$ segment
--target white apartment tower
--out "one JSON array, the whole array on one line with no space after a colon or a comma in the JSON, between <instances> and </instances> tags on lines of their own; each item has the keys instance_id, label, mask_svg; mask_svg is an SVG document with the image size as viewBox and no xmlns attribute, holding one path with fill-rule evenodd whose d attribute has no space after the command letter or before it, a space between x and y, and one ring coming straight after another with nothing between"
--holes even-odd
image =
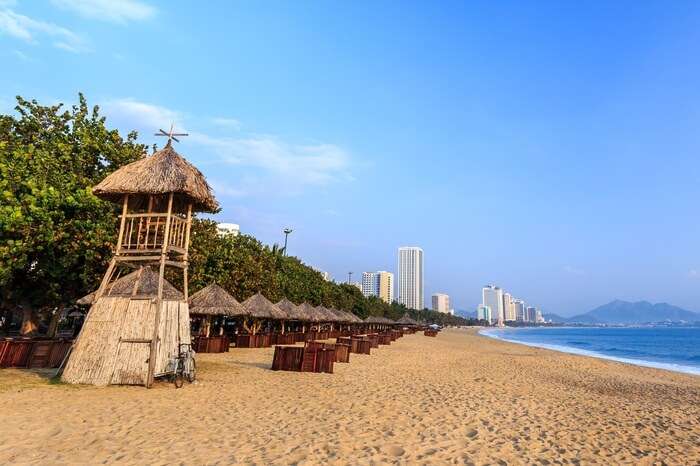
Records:
<instances>
[{"instance_id":1,"label":"white apartment tower","mask_svg":"<svg viewBox=\"0 0 700 466\"><path fill-rule=\"evenodd\" d=\"M432 295L432 310L435 311L445 313L450 313L450 299L448 295L443 293L436 293Z\"/></svg>"},{"instance_id":2,"label":"white apartment tower","mask_svg":"<svg viewBox=\"0 0 700 466\"><path fill-rule=\"evenodd\" d=\"M418 247L400 247L398 250L398 302L404 305L410 309L417 309L419 310L424 308L424 293L423 276L424 272L423 255L423 250Z\"/></svg>"},{"instance_id":3,"label":"white apartment tower","mask_svg":"<svg viewBox=\"0 0 700 466\"><path fill-rule=\"evenodd\" d=\"M503 296L503 292L501 288L493 285L488 285L482 288L482 305L491 308L491 322L503 322L504 318L504 310L503 306L504 302Z\"/></svg>"}]
</instances>

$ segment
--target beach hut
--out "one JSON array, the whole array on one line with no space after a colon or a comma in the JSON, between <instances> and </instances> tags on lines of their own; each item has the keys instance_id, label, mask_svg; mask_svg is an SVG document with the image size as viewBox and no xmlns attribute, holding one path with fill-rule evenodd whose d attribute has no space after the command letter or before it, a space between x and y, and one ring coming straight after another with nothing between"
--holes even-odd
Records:
<instances>
[{"instance_id":1,"label":"beach hut","mask_svg":"<svg viewBox=\"0 0 700 466\"><path fill-rule=\"evenodd\" d=\"M151 386L155 377L168 374L172 369L172 361L179 353L181 344L190 344L190 325L188 301L188 253L192 213L196 211L213 212L218 210L218 205L202 173L176 152L171 144L172 134L162 150L118 169L93 188L93 194L103 199L119 203L122 211L114 254L99 287L92 297L92 304L61 377L65 382L101 385L114 384L130 384ZM112 282L124 269L150 265L157 267L157 280L142 267L137 270L141 275L137 281L143 283L144 275L158 285L148 293L139 292L139 287L129 295L115 292L120 288ZM166 267L179 270L183 275L183 292L179 295L169 294L164 276Z\"/></svg>"},{"instance_id":2,"label":"beach hut","mask_svg":"<svg viewBox=\"0 0 700 466\"><path fill-rule=\"evenodd\" d=\"M272 344L270 333L261 333L262 325L268 321L282 321L286 319L287 314L259 292L244 301L242 305L246 314L243 321L243 327L248 335L236 335L236 347L266 347Z\"/></svg>"},{"instance_id":3,"label":"beach hut","mask_svg":"<svg viewBox=\"0 0 700 466\"><path fill-rule=\"evenodd\" d=\"M286 298L284 298L275 304L286 314L286 318L282 326L282 333L285 333L285 323L296 322L301 326L301 332L305 331L306 323L312 319L310 317L302 306L298 306Z\"/></svg>"},{"instance_id":4,"label":"beach hut","mask_svg":"<svg viewBox=\"0 0 700 466\"><path fill-rule=\"evenodd\" d=\"M224 289L216 284L211 284L189 297L189 308L193 326L199 322L200 327L198 333L195 337L195 352L223 352L228 350L229 338L224 332L224 323L227 318L240 318L246 315L242 305ZM213 322L218 322L218 331L214 336L211 331Z\"/></svg>"}]
</instances>

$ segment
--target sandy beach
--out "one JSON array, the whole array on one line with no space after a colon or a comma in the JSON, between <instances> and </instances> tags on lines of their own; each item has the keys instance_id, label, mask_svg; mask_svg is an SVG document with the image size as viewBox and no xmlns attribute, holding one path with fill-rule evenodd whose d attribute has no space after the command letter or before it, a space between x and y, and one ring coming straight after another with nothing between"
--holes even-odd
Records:
<instances>
[{"instance_id":1,"label":"sandy beach","mask_svg":"<svg viewBox=\"0 0 700 466\"><path fill-rule=\"evenodd\" d=\"M700 464L700 377L565 354L493 340L476 335L474 330L446 330L435 339L411 334L387 346L374 349L372 356L352 355L350 364L337 364L335 375L270 371L273 349L236 349L224 354L198 355L199 383L177 390L165 382L148 391L141 387L92 388L49 383L37 373L15 370L0 370L0 409L3 414L0 442L0 464L384 464Z\"/></svg>"}]
</instances>

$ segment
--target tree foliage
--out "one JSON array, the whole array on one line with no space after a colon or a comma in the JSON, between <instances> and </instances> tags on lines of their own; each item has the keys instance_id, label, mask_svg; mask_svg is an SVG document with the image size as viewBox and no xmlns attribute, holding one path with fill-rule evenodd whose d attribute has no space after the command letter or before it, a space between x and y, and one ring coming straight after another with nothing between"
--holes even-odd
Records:
<instances>
[{"instance_id":1,"label":"tree foliage","mask_svg":"<svg viewBox=\"0 0 700 466\"><path fill-rule=\"evenodd\" d=\"M116 130L107 129L97 107L90 109L81 94L78 104L67 110L61 105L44 106L17 97L17 116L0 115L0 297L3 308L27 308L40 309L68 304L91 289L99 278L111 253L116 234L115 207L94 197L89 189L116 168L140 157L145 148L136 142L136 133L131 133L124 140Z\"/></svg>"}]
</instances>

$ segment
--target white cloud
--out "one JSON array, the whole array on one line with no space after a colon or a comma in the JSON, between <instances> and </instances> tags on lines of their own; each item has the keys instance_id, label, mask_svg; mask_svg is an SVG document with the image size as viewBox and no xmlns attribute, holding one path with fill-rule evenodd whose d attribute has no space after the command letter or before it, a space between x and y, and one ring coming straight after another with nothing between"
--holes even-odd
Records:
<instances>
[{"instance_id":1,"label":"white cloud","mask_svg":"<svg viewBox=\"0 0 700 466\"><path fill-rule=\"evenodd\" d=\"M101 105L105 115L111 120L119 126L126 128L135 129L143 134L149 134L154 133L159 129L169 130L171 124L175 124L177 132L184 132L183 125L184 116L180 113L164 107L138 101L132 98L123 98L119 99L109 100Z\"/></svg>"},{"instance_id":2,"label":"white cloud","mask_svg":"<svg viewBox=\"0 0 700 466\"><path fill-rule=\"evenodd\" d=\"M13 50L12 53L14 56L25 62L30 62L34 61L32 58L23 52L19 50Z\"/></svg>"},{"instance_id":3,"label":"white cloud","mask_svg":"<svg viewBox=\"0 0 700 466\"><path fill-rule=\"evenodd\" d=\"M347 181L353 179L350 175L350 156L342 147L327 143L295 144L270 135L246 135L239 137L216 137L200 131L186 131L185 126L186 115L175 110L129 98L110 100L101 105L103 112L112 124L123 129L134 129L147 136L162 128L167 130L173 122L178 132L188 132L189 136L183 143L199 146L198 157L207 160L207 164L224 164L238 167L234 180L212 181L213 188L220 194L233 197L239 197L264 192L274 192L278 194L296 194L302 187L311 185L324 186L336 181ZM211 124L214 119L201 119ZM207 152L212 156L207 158Z\"/></svg>"},{"instance_id":4,"label":"white cloud","mask_svg":"<svg viewBox=\"0 0 700 466\"><path fill-rule=\"evenodd\" d=\"M700 277L700 273L699 271L695 269L691 269L688 273L688 276L692 278L696 278Z\"/></svg>"},{"instance_id":5,"label":"white cloud","mask_svg":"<svg viewBox=\"0 0 700 466\"><path fill-rule=\"evenodd\" d=\"M565 267L564 265L564 272L565 272L572 275L585 275L585 271L579 268L570 265L566 265Z\"/></svg>"},{"instance_id":6,"label":"white cloud","mask_svg":"<svg viewBox=\"0 0 700 466\"><path fill-rule=\"evenodd\" d=\"M20 14L9 8L2 8L0 11L0 34L4 34L31 44L39 44L39 37L46 37L51 39L55 47L76 53L88 51L88 48L81 37L68 29L51 23L31 18L25 15Z\"/></svg>"},{"instance_id":7,"label":"white cloud","mask_svg":"<svg viewBox=\"0 0 700 466\"><path fill-rule=\"evenodd\" d=\"M236 119L232 118L227 118L218 117L210 119L215 125L230 129L236 130L236 131L240 130L241 126L240 121Z\"/></svg>"},{"instance_id":8,"label":"white cloud","mask_svg":"<svg viewBox=\"0 0 700 466\"><path fill-rule=\"evenodd\" d=\"M294 183L309 185L324 185L337 180L349 180L349 155L341 148L332 144L309 144L303 145L288 143L276 137L267 135L238 138L218 138L199 133L191 133L191 140L210 148L223 160L228 164L246 167L256 167Z\"/></svg>"},{"instance_id":9,"label":"white cloud","mask_svg":"<svg viewBox=\"0 0 700 466\"><path fill-rule=\"evenodd\" d=\"M130 21L141 21L146 20L152 17L156 14L156 8L146 3L135 0L51 0L54 5L60 8L72 11L87 19L93 19L115 23L124 24Z\"/></svg>"}]
</instances>

